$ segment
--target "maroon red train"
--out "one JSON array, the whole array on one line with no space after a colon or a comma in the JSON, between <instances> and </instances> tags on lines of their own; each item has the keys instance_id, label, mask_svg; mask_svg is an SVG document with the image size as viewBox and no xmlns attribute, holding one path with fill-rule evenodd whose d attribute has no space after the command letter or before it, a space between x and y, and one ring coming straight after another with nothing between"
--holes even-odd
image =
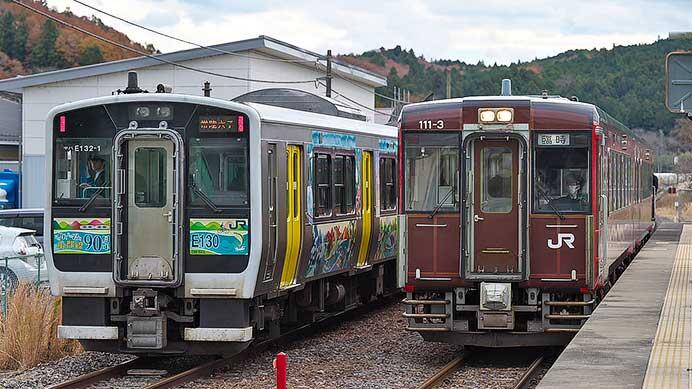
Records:
<instances>
[{"instance_id":1,"label":"maroon red train","mask_svg":"<svg viewBox=\"0 0 692 389\"><path fill-rule=\"evenodd\" d=\"M653 155L647 145L597 106L554 96L510 96L504 83L502 97L472 97L406 105L400 117L400 239L401 281L405 282L407 330L419 332L426 340L478 346L513 346L565 344L576 333L598 302L654 228Z\"/></svg>"}]
</instances>

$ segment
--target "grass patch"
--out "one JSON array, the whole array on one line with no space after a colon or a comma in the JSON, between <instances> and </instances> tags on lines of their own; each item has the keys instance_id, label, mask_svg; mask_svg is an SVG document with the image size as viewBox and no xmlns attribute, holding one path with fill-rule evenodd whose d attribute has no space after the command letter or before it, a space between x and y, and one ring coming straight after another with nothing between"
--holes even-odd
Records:
<instances>
[{"instance_id":1,"label":"grass patch","mask_svg":"<svg viewBox=\"0 0 692 389\"><path fill-rule=\"evenodd\" d=\"M0 320L0 369L28 369L40 363L45 362L81 352L81 347L77 341L57 339L57 328L61 321L61 310L60 299L51 295L49 290L35 287L32 283L20 283L15 291L11 293L8 300L7 315Z\"/></svg>"}]
</instances>

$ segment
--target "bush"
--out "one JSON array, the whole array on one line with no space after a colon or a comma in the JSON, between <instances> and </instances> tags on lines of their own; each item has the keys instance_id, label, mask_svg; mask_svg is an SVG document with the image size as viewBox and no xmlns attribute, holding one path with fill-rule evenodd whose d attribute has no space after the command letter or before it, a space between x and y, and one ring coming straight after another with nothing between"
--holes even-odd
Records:
<instances>
[{"instance_id":1,"label":"bush","mask_svg":"<svg viewBox=\"0 0 692 389\"><path fill-rule=\"evenodd\" d=\"M14 292L10 294L8 301L7 316L0 320L0 368L7 369L27 369L41 363L81 352L81 347L77 341L57 339L57 329L61 319L61 312L60 299L50 295L49 291L43 288L39 288L29 283L21 283Z\"/></svg>"}]
</instances>

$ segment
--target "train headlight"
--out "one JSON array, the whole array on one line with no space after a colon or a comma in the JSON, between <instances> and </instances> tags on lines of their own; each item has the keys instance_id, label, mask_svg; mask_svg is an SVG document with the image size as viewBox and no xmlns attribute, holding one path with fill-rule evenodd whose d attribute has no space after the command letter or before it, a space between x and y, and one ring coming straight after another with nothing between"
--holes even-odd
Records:
<instances>
[{"instance_id":1,"label":"train headlight","mask_svg":"<svg viewBox=\"0 0 692 389\"><path fill-rule=\"evenodd\" d=\"M494 110L481 110L479 113L479 119L481 123L490 123L495 121L496 115Z\"/></svg>"},{"instance_id":2,"label":"train headlight","mask_svg":"<svg viewBox=\"0 0 692 389\"><path fill-rule=\"evenodd\" d=\"M496 116L498 122L500 122L507 123L512 122L513 116L513 112L510 110L506 109L502 109L497 111Z\"/></svg>"},{"instance_id":3,"label":"train headlight","mask_svg":"<svg viewBox=\"0 0 692 389\"><path fill-rule=\"evenodd\" d=\"M480 124L508 124L513 122L513 113L514 113L512 108L483 108L478 110L478 119Z\"/></svg>"}]
</instances>

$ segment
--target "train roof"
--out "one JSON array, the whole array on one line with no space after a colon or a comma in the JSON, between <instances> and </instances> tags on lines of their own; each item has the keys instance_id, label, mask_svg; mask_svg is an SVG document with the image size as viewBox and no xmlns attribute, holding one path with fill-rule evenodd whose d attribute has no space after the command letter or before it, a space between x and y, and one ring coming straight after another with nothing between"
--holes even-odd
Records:
<instances>
[{"instance_id":1,"label":"train roof","mask_svg":"<svg viewBox=\"0 0 692 389\"><path fill-rule=\"evenodd\" d=\"M395 138L399 135L396 127L357 120L278 107L255 103L242 103L210 97L168 93L137 93L106 96L66 103L52 109L47 116L49 121L58 113L90 106L129 102L146 101L178 102L196 104L217 106L243 112L251 110L257 113L262 122L296 125L356 133Z\"/></svg>"},{"instance_id":2,"label":"train roof","mask_svg":"<svg viewBox=\"0 0 692 389\"><path fill-rule=\"evenodd\" d=\"M409 114L419 114L428 110L438 112L448 110L459 109L465 106L476 108L489 107L494 104L511 103L530 106L532 111L531 118L538 129L550 128L552 124L562 121L567 120L577 128L589 128L593 126L594 120L599 120L602 126L613 128L627 134L632 138L644 141L623 124L611 116L602 109L594 104L590 103L574 101L570 99L558 96L511 95L513 96L471 96L467 97L409 104L402 109L402 118ZM544 111L545 115L537 112ZM549 110L555 113L550 115Z\"/></svg>"},{"instance_id":3,"label":"train roof","mask_svg":"<svg viewBox=\"0 0 692 389\"><path fill-rule=\"evenodd\" d=\"M327 129L395 138L399 135L397 127L385 125L328 115L295 110L262 104L256 103L244 103L254 109L258 112L263 122L308 126L306 127L315 126Z\"/></svg>"}]
</instances>

